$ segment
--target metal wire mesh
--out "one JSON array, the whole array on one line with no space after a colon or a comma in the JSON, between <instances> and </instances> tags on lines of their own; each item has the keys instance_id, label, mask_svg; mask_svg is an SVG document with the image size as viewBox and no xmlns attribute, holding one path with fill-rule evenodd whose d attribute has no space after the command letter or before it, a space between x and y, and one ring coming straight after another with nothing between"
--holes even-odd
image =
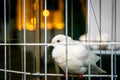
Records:
<instances>
[{"instance_id":1,"label":"metal wire mesh","mask_svg":"<svg viewBox=\"0 0 120 80\"><path fill-rule=\"evenodd\" d=\"M52 60L50 55L51 55L52 48L50 48L46 47L52 43L49 43L53 35L64 33L66 36L70 35L71 33L71 37L74 38L75 33L74 28L74 9L75 4L73 4L74 0L57 0L59 5L59 2L62 1L64 4L64 11L62 12L64 15L64 29L60 30L54 29L48 30L49 19L48 16L42 16L42 12L43 10L47 11L47 9L48 0L34 0L30 1L28 0L24 0L20 1L21 8L21 13L22 14L18 15L16 8L15 10L15 14L20 17L21 17L20 23L22 24L19 25L15 24L16 20L17 20L15 15L15 17L14 19L11 18L12 12L10 8L11 6L12 1L14 2L14 0L3 0L4 5L2 5L4 9L3 13L5 14L0 16L4 16L3 21L3 32L2 30L0 34L4 37L2 38L1 36L0 49L1 52L0 57L0 75L1 75L0 79L3 80L57 80L61 80L66 79L64 80L69 80L69 77L72 77L72 80L76 79L77 75L74 75L70 74L70 75L63 78L65 73L61 71L58 66L55 65L53 60ZM104 14L106 17L106 14L101 12L105 9L101 6L104 6L104 1L100 0L86 0L87 13L86 22L87 27L85 32L89 34L85 36L85 41L87 42L83 43L89 47L96 45L94 46L100 46L100 48L104 45L109 45L109 48L105 49L106 50L100 49L91 49L91 52L93 52L100 56L102 58L98 64L102 68L104 68L107 72L107 74L93 75L91 73L90 65L88 69L88 74L85 74L84 76L86 80L115 80L119 80L119 64L118 66L119 61L120 51L119 46L120 44L118 32L119 26L119 18L117 18L118 14L120 14L115 12L119 11L118 0L106 0L109 1L110 6L106 6L108 10L109 8L111 12L110 14L111 18L109 25L111 25L110 26L108 30L109 36L111 39L108 41L102 41L102 32L105 32L107 29L105 28L104 27L105 23L103 22ZM29 22L29 16L35 17L32 23L36 22L36 24L32 24L32 28L36 30L29 31L27 27L28 27L27 23ZM96 35L94 34L99 34L100 41L92 40L91 39L91 35ZM66 56L66 71L66 75L68 75L68 63L67 59L68 57ZM67 37L66 38L66 47L68 46L67 45L80 45L78 44L68 44L68 42ZM31 6L27 6L28 4L26 3L34 4L32 5L33 10L28 10ZM41 28L42 24L42 20L44 17L44 29ZM71 15L70 13L71 23L69 23L69 14L71 8ZM9 12L9 19L7 22L7 11ZM16 26L24 26L20 28L20 30L16 29ZM9 10L7 10L7 6L8 4L9 6ZM68 52L66 49L66 55L68 54ZM11 23L12 19L15 22ZM54 10L50 12L53 14ZM17 5L13 7L15 7L18 5L16 1ZM47 13L44 14L47 15ZM68 25L71 24L71 26ZM98 9L97 11L95 10ZM36 26L35 28L33 27ZM11 29L9 28L12 27Z\"/></svg>"}]
</instances>

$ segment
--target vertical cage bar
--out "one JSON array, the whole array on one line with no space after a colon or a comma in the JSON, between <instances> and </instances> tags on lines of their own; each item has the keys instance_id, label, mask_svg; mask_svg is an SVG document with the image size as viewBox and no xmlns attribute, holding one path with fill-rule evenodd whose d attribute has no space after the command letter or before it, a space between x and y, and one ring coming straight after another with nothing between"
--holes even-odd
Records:
<instances>
[{"instance_id":1,"label":"vertical cage bar","mask_svg":"<svg viewBox=\"0 0 120 80\"><path fill-rule=\"evenodd\" d=\"M111 39L114 43L115 39L115 34L116 20L116 0L112 0L112 19L111 26L112 24L111 28L112 26L111 31ZM114 80L114 67L115 69L113 61L115 60L113 60L114 58L113 53L114 55L114 49L115 47L112 43L111 47L112 45L111 54L111 80Z\"/></svg>"},{"instance_id":2,"label":"vertical cage bar","mask_svg":"<svg viewBox=\"0 0 120 80\"><path fill-rule=\"evenodd\" d=\"M73 22L74 16L73 18L74 15L73 10L74 12L73 8L73 4L74 6L73 1L74 0L71 0L71 37L73 38L74 35L73 30L73 25L74 27Z\"/></svg>"},{"instance_id":3,"label":"vertical cage bar","mask_svg":"<svg viewBox=\"0 0 120 80\"><path fill-rule=\"evenodd\" d=\"M74 4L73 0L71 0L71 36L73 39L74 35L73 30L74 32L73 28L74 24L73 26L74 23L73 21L74 19L73 15L74 16L73 10L74 12L73 8ZM72 75L72 80L74 80L74 77Z\"/></svg>"},{"instance_id":4,"label":"vertical cage bar","mask_svg":"<svg viewBox=\"0 0 120 80\"><path fill-rule=\"evenodd\" d=\"M40 11L39 6L39 0L36 0L37 6L36 18L37 22L36 27L36 43L39 43L40 39L40 34L39 36L40 29L39 31L40 27L40 22L39 24L40 20L40 14L39 16L40 12L39 9ZM36 72L40 72L40 49L39 51L40 47L38 46L36 46ZM36 80L40 80L40 77L37 77Z\"/></svg>"},{"instance_id":5,"label":"vertical cage bar","mask_svg":"<svg viewBox=\"0 0 120 80\"><path fill-rule=\"evenodd\" d=\"M47 46L45 45L45 80L47 80ZM47 43L47 16L43 17L45 18L44 22L45 26L45 34L44 32L45 36L45 44L48 44ZM45 0L44 6L45 4L44 9L47 10L47 0Z\"/></svg>"},{"instance_id":6,"label":"vertical cage bar","mask_svg":"<svg viewBox=\"0 0 120 80\"><path fill-rule=\"evenodd\" d=\"M20 9L20 14L21 14L20 19L20 23L22 26L22 21L23 17L22 19L23 14L22 16L23 12L23 9L22 8L24 1L25 0L17 0L17 6L19 3L21 8ZM24 54L24 46L21 46L21 71L24 71L24 56L23 58ZM20 39L24 40L23 39L22 37L24 36L20 36ZM22 75L22 80L24 79L24 75ZM18 7L18 9L19 9L19 8Z\"/></svg>"},{"instance_id":7,"label":"vertical cage bar","mask_svg":"<svg viewBox=\"0 0 120 80\"><path fill-rule=\"evenodd\" d=\"M65 0L65 35L68 36L68 0Z\"/></svg>"},{"instance_id":8,"label":"vertical cage bar","mask_svg":"<svg viewBox=\"0 0 120 80\"><path fill-rule=\"evenodd\" d=\"M91 13L90 15L91 11L91 6L90 1L92 0L87 0L87 13L88 19L87 23L88 21L87 27L87 31L89 35L87 35L87 39L89 42L90 38L90 19ZM90 62L88 65L88 75L89 75L88 79L91 80L90 74L91 72L91 68L90 70L91 66L90 68ZM89 57L89 54L88 55ZM89 60L90 60L90 59L89 58Z\"/></svg>"},{"instance_id":9,"label":"vertical cage bar","mask_svg":"<svg viewBox=\"0 0 120 80\"><path fill-rule=\"evenodd\" d=\"M112 34L113 38L113 41L117 42L116 41L116 0L114 0L113 5L114 3L113 8L113 36ZM113 63L114 67L113 65L113 75L117 74L116 73L116 52L114 53L115 55L113 55L114 62ZM115 44L113 48L114 48L115 50L116 46ZM115 79L116 79L116 78L115 77Z\"/></svg>"},{"instance_id":10,"label":"vertical cage bar","mask_svg":"<svg viewBox=\"0 0 120 80\"><path fill-rule=\"evenodd\" d=\"M66 73L65 71L66 75L69 75L68 74L68 43L67 45L68 41L67 39L68 33L68 0L65 0L65 29L66 41ZM68 76L67 76L66 76L66 80L68 80Z\"/></svg>"},{"instance_id":11,"label":"vertical cage bar","mask_svg":"<svg viewBox=\"0 0 120 80\"><path fill-rule=\"evenodd\" d=\"M23 13L24 19L24 37L23 35L24 39L24 53L23 51L24 55L24 80L26 80L26 44L25 46L26 42L26 0L24 0L23 4L24 6L24 15Z\"/></svg>"},{"instance_id":12,"label":"vertical cage bar","mask_svg":"<svg viewBox=\"0 0 120 80\"><path fill-rule=\"evenodd\" d=\"M10 18L11 14L11 0L8 1L9 11L9 19L8 23L9 21L8 34L8 41L10 44L10 39L9 35L12 35L10 34L11 30L10 32L11 22L11 16ZM8 52L9 56L8 54L9 58L9 62L7 63L9 63L9 67L7 68L11 69L11 45L9 45L8 48ZM11 73L9 73L9 80L11 80ZM13 29L13 28L12 27L12 29Z\"/></svg>"},{"instance_id":13,"label":"vertical cage bar","mask_svg":"<svg viewBox=\"0 0 120 80\"><path fill-rule=\"evenodd\" d=\"M87 15L88 19L87 24L87 32L89 35L87 35L87 39L89 42L90 38L90 28L91 20L90 21L91 15L91 8L92 10L91 6L91 2L92 4L91 0L87 0Z\"/></svg>"},{"instance_id":14,"label":"vertical cage bar","mask_svg":"<svg viewBox=\"0 0 120 80\"><path fill-rule=\"evenodd\" d=\"M9 35L11 35L10 32L11 20L11 16L10 18L11 14L11 0L8 1L9 11L9 18L8 23L9 21L8 34L8 41L10 44L10 39ZM8 52L9 56L8 54L9 58L7 59L9 59L8 64L9 62L9 66L8 69L11 69L11 46L9 44L8 48ZM11 80L11 73L9 73L9 80Z\"/></svg>"},{"instance_id":15,"label":"vertical cage bar","mask_svg":"<svg viewBox=\"0 0 120 80\"><path fill-rule=\"evenodd\" d=\"M116 10L117 12L116 7L117 7L116 0L115 1L115 12L114 10L115 14L114 17L115 15L115 19L114 24L115 22L114 27L115 25L114 32L114 41L116 42L117 41L116 38L116 12L117 14ZM114 64L113 63L114 66L113 75L116 75L117 74L116 69L117 71L116 67L117 69L116 65L117 67L116 62L116 51L115 52L114 54L115 54L114 56L113 54ZM116 76L115 78L114 76L114 80L117 80ZM115 49L116 49L116 45L115 44Z\"/></svg>"},{"instance_id":16,"label":"vertical cage bar","mask_svg":"<svg viewBox=\"0 0 120 80\"><path fill-rule=\"evenodd\" d=\"M113 37L113 41L116 42L116 0L114 0L114 23L113 21L114 25L112 26L114 26ZM116 73L116 63L115 65L116 61L115 63L116 55L116 51L114 51L113 56L113 72L112 70L113 74L113 79L115 80L116 78L114 76ZM114 46L113 44L113 49L117 48L116 47L116 43Z\"/></svg>"},{"instance_id":17,"label":"vertical cage bar","mask_svg":"<svg viewBox=\"0 0 120 80\"><path fill-rule=\"evenodd\" d=\"M4 70L5 68L4 75L4 80L7 80L7 71L6 73L7 67L7 58L6 60L7 56L7 46L6 45L7 41L6 37L7 39L6 32L6 0L4 0L4 45L5 43L4 48Z\"/></svg>"},{"instance_id":18,"label":"vertical cage bar","mask_svg":"<svg viewBox=\"0 0 120 80\"><path fill-rule=\"evenodd\" d=\"M101 12L101 0L99 0L99 31L100 39L100 43L102 41L101 39L101 35L102 33L101 30L102 32L101 28L102 30L101 23L101 17L102 19ZM101 62L100 65L101 67ZM101 48L101 45L100 46Z\"/></svg>"},{"instance_id":19,"label":"vertical cage bar","mask_svg":"<svg viewBox=\"0 0 120 80\"><path fill-rule=\"evenodd\" d=\"M115 15L115 22L114 20L115 25L114 23L115 26L114 31L114 40L116 43L116 8L117 4L116 6L116 0L115 1L115 12L114 10L115 14L114 17ZM116 71L117 66L116 68L116 50L114 54L115 54L115 55L113 55L114 62L113 66L114 65L113 75L115 75L117 74ZM114 45L115 48L113 49L116 49L116 45ZM116 77L113 79L116 80Z\"/></svg>"},{"instance_id":20,"label":"vertical cage bar","mask_svg":"<svg viewBox=\"0 0 120 80\"><path fill-rule=\"evenodd\" d=\"M102 27L101 22L102 18L101 11L101 7L102 3L101 5L101 0L99 0L99 32L100 42L102 42ZM102 58L100 60L100 68L102 68ZM101 50L100 51L100 57L102 57L102 55ZM101 46L100 44L100 50L101 48ZM102 78L99 79L102 80Z\"/></svg>"},{"instance_id":21,"label":"vertical cage bar","mask_svg":"<svg viewBox=\"0 0 120 80\"><path fill-rule=\"evenodd\" d=\"M73 30L74 32L73 28L74 26L73 23L74 25L73 21L73 17L74 19L73 15L74 15L73 11L73 7L74 3L73 0L71 0L71 36L73 39L74 35ZM72 75L72 80L74 80L74 77Z\"/></svg>"}]
</instances>

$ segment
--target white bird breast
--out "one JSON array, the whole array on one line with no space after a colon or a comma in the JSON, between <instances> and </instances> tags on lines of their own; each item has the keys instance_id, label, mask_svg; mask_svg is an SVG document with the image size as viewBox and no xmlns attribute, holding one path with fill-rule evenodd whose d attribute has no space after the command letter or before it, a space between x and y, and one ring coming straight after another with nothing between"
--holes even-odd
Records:
<instances>
[{"instance_id":1,"label":"white bird breast","mask_svg":"<svg viewBox=\"0 0 120 80\"><path fill-rule=\"evenodd\" d=\"M66 68L66 51L68 54L67 55L68 69L70 73L79 73L77 74L82 73L83 73L88 69L86 68L85 67L85 62L83 61L86 61L87 56L85 55L89 53L87 52L89 51L85 50L85 46L81 45L83 46L79 45L68 45L67 47L62 45L58 47L56 47L54 48L52 53L52 57L53 57L57 65L58 64L63 70L64 72Z\"/></svg>"}]
</instances>

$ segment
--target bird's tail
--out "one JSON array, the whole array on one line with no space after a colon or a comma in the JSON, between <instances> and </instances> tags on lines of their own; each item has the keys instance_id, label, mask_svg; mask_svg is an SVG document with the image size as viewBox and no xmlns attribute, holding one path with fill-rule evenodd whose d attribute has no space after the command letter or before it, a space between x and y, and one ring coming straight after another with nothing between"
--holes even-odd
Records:
<instances>
[{"instance_id":1,"label":"bird's tail","mask_svg":"<svg viewBox=\"0 0 120 80\"><path fill-rule=\"evenodd\" d=\"M107 73L106 71L100 68L96 65L95 66L91 66L91 73L94 74Z\"/></svg>"}]
</instances>

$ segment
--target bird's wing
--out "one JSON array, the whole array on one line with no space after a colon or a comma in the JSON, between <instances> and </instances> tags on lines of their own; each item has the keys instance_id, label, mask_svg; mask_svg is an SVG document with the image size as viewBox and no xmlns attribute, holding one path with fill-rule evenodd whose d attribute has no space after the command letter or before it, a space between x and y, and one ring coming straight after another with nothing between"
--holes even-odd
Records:
<instances>
[{"instance_id":1,"label":"bird's wing","mask_svg":"<svg viewBox=\"0 0 120 80\"><path fill-rule=\"evenodd\" d=\"M91 68L91 74L95 74L106 73L106 71L100 68L96 65L92 65Z\"/></svg>"},{"instance_id":2,"label":"bird's wing","mask_svg":"<svg viewBox=\"0 0 120 80\"><path fill-rule=\"evenodd\" d=\"M86 44L81 43L78 41L76 41L72 42L79 45L73 45L70 49L72 50L69 50L73 53L73 55L77 56L75 57L81 60L84 60L88 63L86 64L91 63L92 65L96 64L97 61L100 60L100 57L95 54L96 53L91 52L89 46L84 45ZM73 51L74 52L72 52L72 51Z\"/></svg>"},{"instance_id":3,"label":"bird's wing","mask_svg":"<svg viewBox=\"0 0 120 80\"><path fill-rule=\"evenodd\" d=\"M94 53L92 52L91 51L89 56L91 57L89 58L96 62L101 59L101 58Z\"/></svg>"},{"instance_id":4,"label":"bird's wing","mask_svg":"<svg viewBox=\"0 0 120 80\"><path fill-rule=\"evenodd\" d=\"M87 55L88 55L88 51L87 47L78 41L74 41L69 43L73 45L69 45L68 47L69 55L75 56L77 58L75 59L82 60L83 60L87 58L86 54Z\"/></svg>"}]
</instances>

